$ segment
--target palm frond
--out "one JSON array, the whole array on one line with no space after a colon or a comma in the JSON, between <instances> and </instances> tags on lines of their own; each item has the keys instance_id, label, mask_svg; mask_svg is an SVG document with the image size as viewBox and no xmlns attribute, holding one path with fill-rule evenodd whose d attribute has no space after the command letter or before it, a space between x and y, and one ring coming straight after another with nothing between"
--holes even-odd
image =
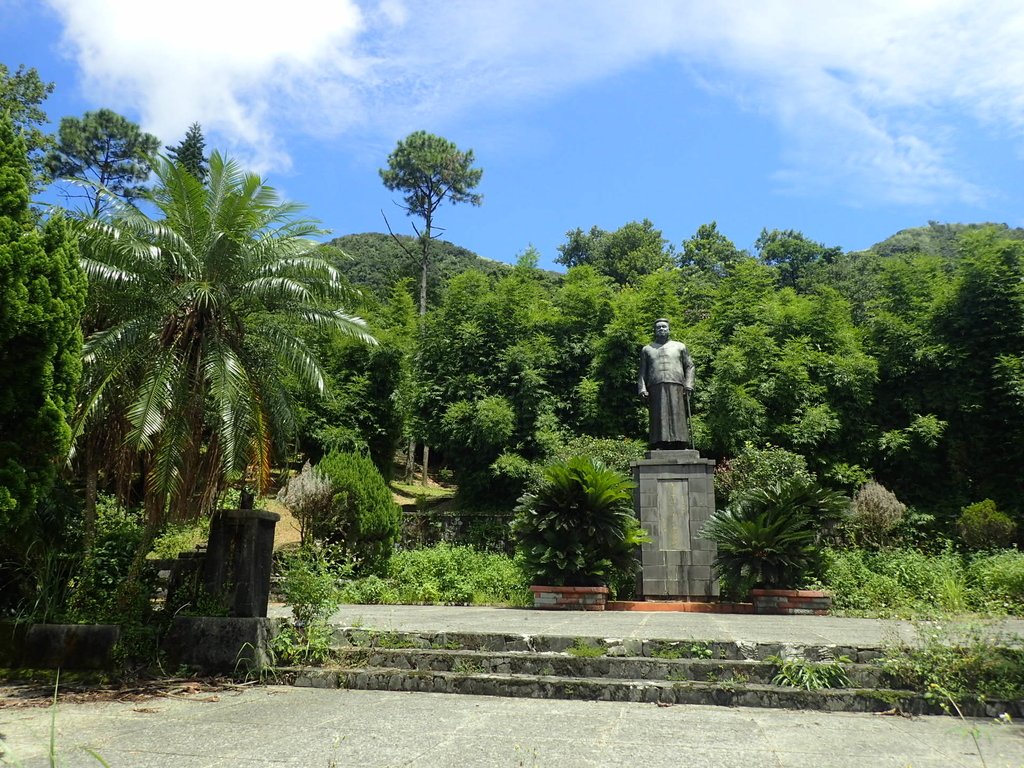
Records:
<instances>
[{"instance_id":1,"label":"palm frond","mask_svg":"<svg viewBox=\"0 0 1024 768\"><path fill-rule=\"evenodd\" d=\"M174 386L173 377L180 372L181 363L173 350L164 350L160 357L150 369L149 374L141 385L134 401L128 408L126 415L133 428L126 437L129 443L143 450L150 450L153 446L153 436L161 431L164 425L165 416L171 405Z\"/></svg>"}]
</instances>

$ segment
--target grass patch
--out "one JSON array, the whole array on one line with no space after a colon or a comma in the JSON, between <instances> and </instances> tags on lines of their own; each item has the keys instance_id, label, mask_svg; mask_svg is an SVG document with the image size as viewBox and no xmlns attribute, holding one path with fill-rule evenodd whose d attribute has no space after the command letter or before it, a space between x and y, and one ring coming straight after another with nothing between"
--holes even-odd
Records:
<instances>
[{"instance_id":1,"label":"grass patch","mask_svg":"<svg viewBox=\"0 0 1024 768\"><path fill-rule=\"evenodd\" d=\"M531 604L532 598L521 570L513 559L502 554L479 551L471 547L439 544L431 547L397 552L390 558L383 577L373 576L349 582L342 587L341 596L343 602L369 604L468 604L526 606Z\"/></svg>"},{"instance_id":2,"label":"grass patch","mask_svg":"<svg viewBox=\"0 0 1024 768\"><path fill-rule=\"evenodd\" d=\"M417 482L408 483L397 481L392 481L388 484L392 492L404 497L411 499L422 497L433 500L438 499L453 498L457 491L453 488L442 487L436 486L424 486Z\"/></svg>"},{"instance_id":3,"label":"grass patch","mask_svg":"<svg viewBox=\"0 0 1024 768\"><path fill-rule=\"evenodd\" d=\"M889 549L874 551L859 549L832 549L825 552L825 571L820 586L834 593L834 611L847 615L922 619L969 613L985 615L1024 615L1024 554L1014 549L967 556L949 549L934 555L906 549Z\"/></svg>"}]
</instances>

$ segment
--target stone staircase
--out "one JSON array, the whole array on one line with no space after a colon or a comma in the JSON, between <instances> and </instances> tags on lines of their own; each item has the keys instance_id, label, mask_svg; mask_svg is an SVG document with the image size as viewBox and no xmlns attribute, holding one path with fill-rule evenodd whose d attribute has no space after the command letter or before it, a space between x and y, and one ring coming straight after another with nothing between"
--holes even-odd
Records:
<instances>
[{"instance_id":1,"label":"stone staircase","mask_svg":"<svg viewBox=\"0 0 1024 768\"><path fill-rule=\"evenodd\" d=\"M943 714L940 704L913 691L894 688L877 660L882 655L879 648L827 646L793 646L784 644L593 638L453 632L383 632L357 628L336 629L336 662L329 667L276 669L277 680L298 686L630 702L788 708L810 710L860 712L895 711L908 714ZM1020 703L989 702L965 709L964 715L995 716L1004 711L1019 716ZM840 687L801 688L800 680L829 673ZM790 660L788 686L778 679L784 660Z\"/></svg>"}]
</instances>

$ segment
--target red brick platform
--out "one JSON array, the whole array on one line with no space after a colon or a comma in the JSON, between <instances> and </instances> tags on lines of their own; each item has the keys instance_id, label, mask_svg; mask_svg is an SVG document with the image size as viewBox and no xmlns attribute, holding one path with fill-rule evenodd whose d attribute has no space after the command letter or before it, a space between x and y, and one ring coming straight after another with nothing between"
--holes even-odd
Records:
<instances>
[{"instance_id":1,"label":"red brick platform","mask_svg":"<svg viewBox=\"0 0 1024 768\"><path fill-rule=\"evenodd\" d=\"M752 603L709 602L650 600L646 601L610 601L605 604L605 611L656 612L720 613L741 614L754 614L754 608Z\"/></svg>"}]
</instances>

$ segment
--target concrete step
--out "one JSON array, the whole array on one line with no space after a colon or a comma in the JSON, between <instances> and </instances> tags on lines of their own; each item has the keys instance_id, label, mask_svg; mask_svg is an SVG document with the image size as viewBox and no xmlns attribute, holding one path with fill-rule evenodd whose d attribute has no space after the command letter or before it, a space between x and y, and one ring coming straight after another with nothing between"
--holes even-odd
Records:
<instances>
[{"instance_id":1,"label":"concrete step","mask_svg":"<svg viewBox=\"0 0 1024 768\"><path fill-rule=\"evenodd\" d=\"M783 708L829 711L872 712L895 710L906 714L945 714L940 702L914 691L894 689L877 661L882 649L871 647L624 638L576 638L563 636L452 632L393 632L339 626L334 633L336 659L330 666L317 668L277 668L272 674L279 682L302 686L539 698ZM842 665L850 681L847 688L807 690L772 683L780 665L775 657L820 662L848 658ZM966 716L994 717L1005 711L1014 716L1024 716L1024 703L991 701L961 706Z\"/></svg>"},{"instance_id":2,"label":"concrete step","mask_svg":"<svg viewBox=\"0 0 1024 768\"><path fill-rule=\"evenodd\" d=\"M734 684L770 684L777 671L776 665L757 660L739 659L618 657L606 656L582 657L567 653L500 652L467 650L363 648L355 646L339 650L338 663L344 667L367 667L463 673L502 674L631 680L718 682L730 681ZM887 685L883 670L875 664L843 664L853 686L860 688L881 688Z\"/></svg>"},{"instance_id":3,"label":"concrete step","mask_svg":"<svg viewBox=\"0 0 1024 768\"><path fill-rule=\"evenodd\" d=\"M681 658L710 658L724 660L763 660L773 656L821 661L846 657L856 663L868 663L881 657L883 652L881 647L771 642L706 641L697 639L622 638L459 632L395 632L336 626L334 633L335 648L357 647L402 649L407 648L509 652L564 653L574 646L582 645L601 649L610 657Z\"/></svg>"},{"instance_id":4,"label":"concrete step","mask_svg":"<svg viewBox=\"0 0 1024 768\"><path fill-rule=\"evenodd\" d=\"M367 667L353 669L278 669L278 681L298 686L481 695L509 697L658 703L663 705L678 704L783 708L824 711L873 712L896 710L907 714L942 713L938 706L913 692L884 689L839 689L807 690L754 683L646 680L633 680L566 677L554 675L539 675L457 672L410 669Z\"/></svg>"}]
</instances>

